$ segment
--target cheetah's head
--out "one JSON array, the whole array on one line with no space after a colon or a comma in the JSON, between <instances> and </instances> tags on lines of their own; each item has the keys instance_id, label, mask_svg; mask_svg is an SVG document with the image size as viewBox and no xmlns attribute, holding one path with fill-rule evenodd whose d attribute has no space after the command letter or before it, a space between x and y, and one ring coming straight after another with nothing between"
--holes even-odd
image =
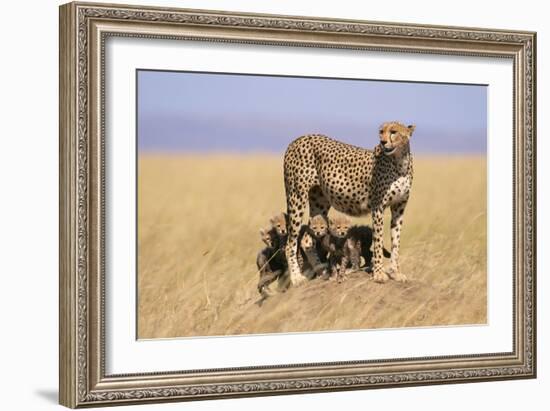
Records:
<instances>
[{"instance_id":1,"label":"cheetah's head","mask_svg":"<svg viewBox=\"0 0 550 411\"><path fill-rule=\"evenodd\" d=\"M408 146L409 141L415 129L414 125L406 126L398 122L388 122L381 125L379 132L381 153L387 156L394 156L398 157L402 152L404 147Z\"/></svg>"},{"instance_id":2,"label":"cheetah's head","mask_svg":"<svg viewBox=\"0 0 550 411\"><path fill-rule=\"evenodd\" d=\"M319 214L310 218L309 222L309 226L317 238L319 238L323 237L327 234L328 230L328 224L326 219L323 215Z\"/></svg>"},{"instance_id":3,"label":"cheetah's head","mask_svg":"<svg viewBox=\"0 0 550 411\"><path fill-rule=\"evenodd\" d=\"M348 217L344 216L337 216L333 217L329 217L329 230L332 235L339 238L343 238L347 235L348 231L351 226L351 221Z\"/></svg>"},{"instance_id":4,"label":"cheetah's head","mask_svg":"<svg viewBox=\"0 0 550 411\"><path fill-rule=\"evenodd\" d=\"M268 228L264 228L260 229L260 233L261 241L265 243L267 247L273 247L274 245L273 231L272 231L271 227L266 227Z\"/></svg>"},{"instance_id":5,"label":"cheetah's head","mask_svg":"<svg viewBox=\"0 0 550 411\"><path fill-rule=\"evenodd\" d=\"M287 214L285 213L281 213L274 216L270 219L270 223L272 227L276 230L277 234L282 237L287 235Z\"/></svg>"}]
</instances>

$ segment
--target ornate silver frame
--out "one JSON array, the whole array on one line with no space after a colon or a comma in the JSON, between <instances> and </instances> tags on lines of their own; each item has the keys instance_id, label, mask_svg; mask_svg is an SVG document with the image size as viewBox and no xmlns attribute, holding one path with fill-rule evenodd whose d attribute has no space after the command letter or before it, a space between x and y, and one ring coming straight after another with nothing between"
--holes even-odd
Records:
<instances>
[{"instance_id":1,"label":"ornate silver frame","mask_svg":"<svg viewBox=\"0 0 550 411\"><path fill-rule=\"evenodd\" d=\"M60 403L69 407L99 406L121 404L282 394L525 378L536 377L536 89L536 33L527 32L326 19L300 17L83 3L69 3L60 8ZM478 355L257 367L214 370L180 371L134 375L106 375L104 364L104 217L103 76L105 39L110 36L121 36L249 43L253 44L340 48L497 57L512 59L514 66L514 295L514 348L512 352Z\"/></svg>"}]
</instances>

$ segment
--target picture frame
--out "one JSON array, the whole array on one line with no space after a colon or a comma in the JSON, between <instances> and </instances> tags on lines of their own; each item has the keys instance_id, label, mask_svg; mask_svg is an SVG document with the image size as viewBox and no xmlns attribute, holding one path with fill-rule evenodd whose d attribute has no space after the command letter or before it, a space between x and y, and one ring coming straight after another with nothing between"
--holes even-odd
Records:
<instances>
[{"instance_id":1,"label":"picture frame","mask_svg":"<svg viewBox=\"0 0 550 411\"><path fill-rule=\"evenodd\" d=\"M60 6L60 311L60 403L71 408L151 402L180 401L266 395L272 395L530 378L536 378L536 34L531 32L287 16L73 2ZM300 362L220 368L203 367L181 370L112 374L106 372L106 331L109 327L105 306L107 289L106 212L106 157L110 155L105 142L105 104L108 85L105 79L106 41L113 37L177 41L198 41L266 47L295 47L298 51L308 49L328 49L401 53L405 55L498 58L512 62L513 109L510 113L512 123L513 175L502 178L512 182L513 240L510 250L513 254L512 347L511 351L455 355L415 356L404 358L354 359L338 362Z\"/></svg>"}]
</instances>

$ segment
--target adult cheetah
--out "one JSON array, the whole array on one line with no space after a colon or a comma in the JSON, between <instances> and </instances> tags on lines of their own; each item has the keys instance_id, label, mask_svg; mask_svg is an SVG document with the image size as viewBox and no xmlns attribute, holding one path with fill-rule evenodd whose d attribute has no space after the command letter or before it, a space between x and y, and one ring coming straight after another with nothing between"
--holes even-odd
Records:
<instances>
[{"instance_id":1,"label":"adult cheetah","mask_svg":"<svg viewBox=\"0 0 550 411\"><path fill-rule=\"evenodd\" d=\"M312 134L299 137L289 145L284 156L284 175L288 220L288 238L285 251L289 268L290 282L296 286L307 279L300 273L297 261L297 238L308 203L310 217L320 214L326 217L330 207L350 216L361 216L372 212L374 245L373 269L375 282L386 282L389 276L383 271L383 213L388 206L391 210L391 264L390 277L398 281L406 281L406 276L400 272L399 261L399 245L404 211L408 200L413 178L413 167L409 141L415 128L414 124L406 126L398 122L388 122L381 126L379 132L380 142L373 151L343 143L319 134Z\"/></svg>"}]
</instances>

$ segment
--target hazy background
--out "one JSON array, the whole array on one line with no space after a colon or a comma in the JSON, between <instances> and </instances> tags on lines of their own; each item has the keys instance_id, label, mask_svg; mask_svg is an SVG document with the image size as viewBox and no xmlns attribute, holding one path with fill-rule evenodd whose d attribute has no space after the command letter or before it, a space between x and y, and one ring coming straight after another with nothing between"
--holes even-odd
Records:
<instances>
[{"instance_id":1,"label":"hazy background","mask_svg":"<svg viewBox=\"0 0 550 411\"><path fill-rule=\"evenodd\" d=\"M477 86L257 76L142 71L138 73L138 138L139 144L138 201L138 338L153 338L274 333L470 324L487 323L486 116L486 86ZM259 276L254 257L263 246L257 231L268 224L270 217L286 208L281 155L291 141L302 134L317 132L370 149L378 143L378 126L389 119L418 125L412 142L415 159L414 189L407 207L407 217L401 240L400 263L409 283L375 284L366 273L355 273L344 284L318 280L282 293L275 283L271 288L275 295L262 303L256 288ZM389 213L386 213L384 244L389 245ZM355 224L370 224L370 216L353 219Z\"/></svg>"},{"instance_id":2,"label":"hazy background","mask_svg":"<svg viewBox=\"0 0 550 411\"><path fill-rule=\"evenodd\" d=\"M186 152L190 151L211 152L283 152L290 141L301 135L309 133L322 133L346 142L371 149L377 142L379 125L386 121L396 120L407 124L416 123L416 132L411 144L415 153L438 154L486 154L487 87L483 85L465 85L334 79L156 71L138 70L138 145L140 152Z\"/></svg>"}]
</instances>

